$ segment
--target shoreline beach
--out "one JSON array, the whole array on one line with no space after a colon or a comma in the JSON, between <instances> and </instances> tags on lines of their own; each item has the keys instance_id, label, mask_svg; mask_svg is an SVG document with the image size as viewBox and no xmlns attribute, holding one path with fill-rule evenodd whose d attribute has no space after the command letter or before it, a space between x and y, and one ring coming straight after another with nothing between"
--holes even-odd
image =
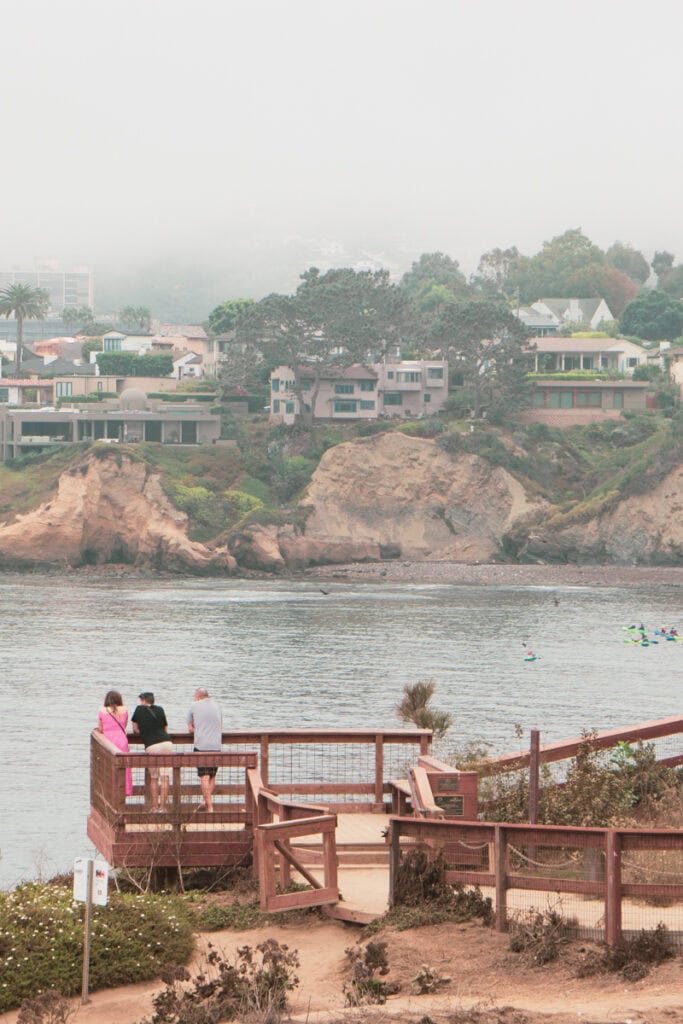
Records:
<instances>
[{"instance_id":1,"label":"shoreline beach","mask_svg":"<svg viewBox=\"0 0 683 1024\"><path fill-rule=\"evenodd\" d=\"M683 587L683 566L568 565L446 562L440 561L398 561L391 561L310 567L292 578L309 579L332 582L372 582L457 585L554 587L586 586L627 587L652 584Z\"/></svg>"}]
</instances>

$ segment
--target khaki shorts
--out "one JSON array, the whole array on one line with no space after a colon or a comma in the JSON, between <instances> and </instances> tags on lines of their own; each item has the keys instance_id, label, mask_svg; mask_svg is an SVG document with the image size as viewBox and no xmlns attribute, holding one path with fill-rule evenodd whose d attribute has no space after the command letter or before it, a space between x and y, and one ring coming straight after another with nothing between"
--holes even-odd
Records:
<instances>
[{"instance_id":1,"label":"khaki shorts","mask_svg":"<svg viewBox=\"0 0 683 1024\"><path fill-rule=\"evenodd\" d=\"M172 754L174 751L172 741L164 741L151 745L145 749L145 754ZM160 777L165 777L169 779L172 777L172 767L152 767L147 769L151 779L159 779Z\"/></svg>"}]
</instances>

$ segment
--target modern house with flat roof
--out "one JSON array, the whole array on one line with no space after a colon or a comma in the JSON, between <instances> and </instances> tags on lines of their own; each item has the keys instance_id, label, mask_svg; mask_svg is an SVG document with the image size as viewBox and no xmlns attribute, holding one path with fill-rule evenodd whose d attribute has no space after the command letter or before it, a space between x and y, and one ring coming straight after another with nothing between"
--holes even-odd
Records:
<instances>
[{"instance_id":1,"label":"modern house with flat roof","mask_svg":"<svg viewBox=\"0 0 683 1024\"><path fill-rule=\"evenodd\" d=\"M614 371L630 376L637 365L647 364L648 350L633 342L622 339L611 338L553 337L539 337L533 339L530 344L531 367L535 373L578 371Z\"/></svg>"},{"instance_id":2,"label":"modern house with flat roof","mask_svg":"<svg viewBox=\"0 0 683 1024\"><path fill-rule=\"evenodd\" d=\"M57 409L53 407L23 406L18 408L0 407L0 458L4 461L22 454L58 446L99 440L130 444L144 441L177 445L213 444L220 438L220 416L209 411L206 406L196 402L167 402L149 398L137 388L130 388L117 399Z\"/></svg>"},{"instance_id":3,"label":"modern house with flat roof","mask_svg":"<svg viewBox=\"0 0 683 1024\"><path fill-rule=\"evenodd\" d=\"M517 418L524 422L538 422L559 428L620 418L623 412L643 412L647 410L647 393L651 386L648 381L618 380L562 380L537 378L532 398L532 408L519 413Z\"/></svg>"}]
</instances>

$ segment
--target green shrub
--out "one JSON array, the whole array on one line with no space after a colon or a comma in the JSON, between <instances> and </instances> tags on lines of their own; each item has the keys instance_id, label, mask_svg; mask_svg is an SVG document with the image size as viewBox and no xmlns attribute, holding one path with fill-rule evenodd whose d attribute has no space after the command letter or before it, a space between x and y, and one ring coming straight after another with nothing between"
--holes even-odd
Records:
<instances>
[{"instance_id":1,"label":"green shrub","mask_svg":"<svg viewBox=\"0 0 683 1024\"><path fill-rule=\"evenodd\" d=\"M435 418L420 420L410 420L399 425L398 431L407 435L428 438L433 438L443 433L447 430L446 425L442 420Z\"/></svg>"},{"instance_id":2,"label":"green shrub","mask_svg":"<svg viewBox=\"0 0 683 1024\"><path fill-rule=\"evenodd\" d=\"M83 940L83 905L73 903L71 890L65 887L30 883L0 896L0 1013L18 1006L25 1000L48 990L55 990L64 995L72 995L80 990ZM188 913L182 901L168 896L114 894L107 907L93 907L91 939L90 988L94 989L138 982L157 976L163 964L184 964L193 952L193 935Z\"/></svg>"},{"instance_id":3,"label":"green shrub","mask_svg":"<svg viewBox=\"0 0 683 1024\"><path fill-rule=\"evenodd\" d=\"M257 927L263 923L263 915L259 908L258 900L252 900L247 903L241 903L236 900L229 904L212 904L204 908L197 914L196 921L198 927L203 931L215 931L227 929L245 930Z\"/></svg>"}]
</instances>

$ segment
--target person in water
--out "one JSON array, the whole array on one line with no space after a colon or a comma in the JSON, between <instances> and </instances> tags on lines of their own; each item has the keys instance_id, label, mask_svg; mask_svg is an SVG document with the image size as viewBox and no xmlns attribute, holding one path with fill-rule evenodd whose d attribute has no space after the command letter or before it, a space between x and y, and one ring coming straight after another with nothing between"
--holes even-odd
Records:
<instances>
[{"instance_id":1,"label":"person in water","mask_svg":"<svg viewBox=\"0 0 683 1024\"><path fill-rule=\"evenodd\" d=\"M129 712L125 706L120 692L115 690L109 690L105 696L103 704L98 713L98 723L97 730L120 750L125 753L129 752L129 743L126 728L129 717ZM132 770L127 768L125 774L125 791L127 797L133 794L132 776Z\"/></svg>"}]
</instances>

